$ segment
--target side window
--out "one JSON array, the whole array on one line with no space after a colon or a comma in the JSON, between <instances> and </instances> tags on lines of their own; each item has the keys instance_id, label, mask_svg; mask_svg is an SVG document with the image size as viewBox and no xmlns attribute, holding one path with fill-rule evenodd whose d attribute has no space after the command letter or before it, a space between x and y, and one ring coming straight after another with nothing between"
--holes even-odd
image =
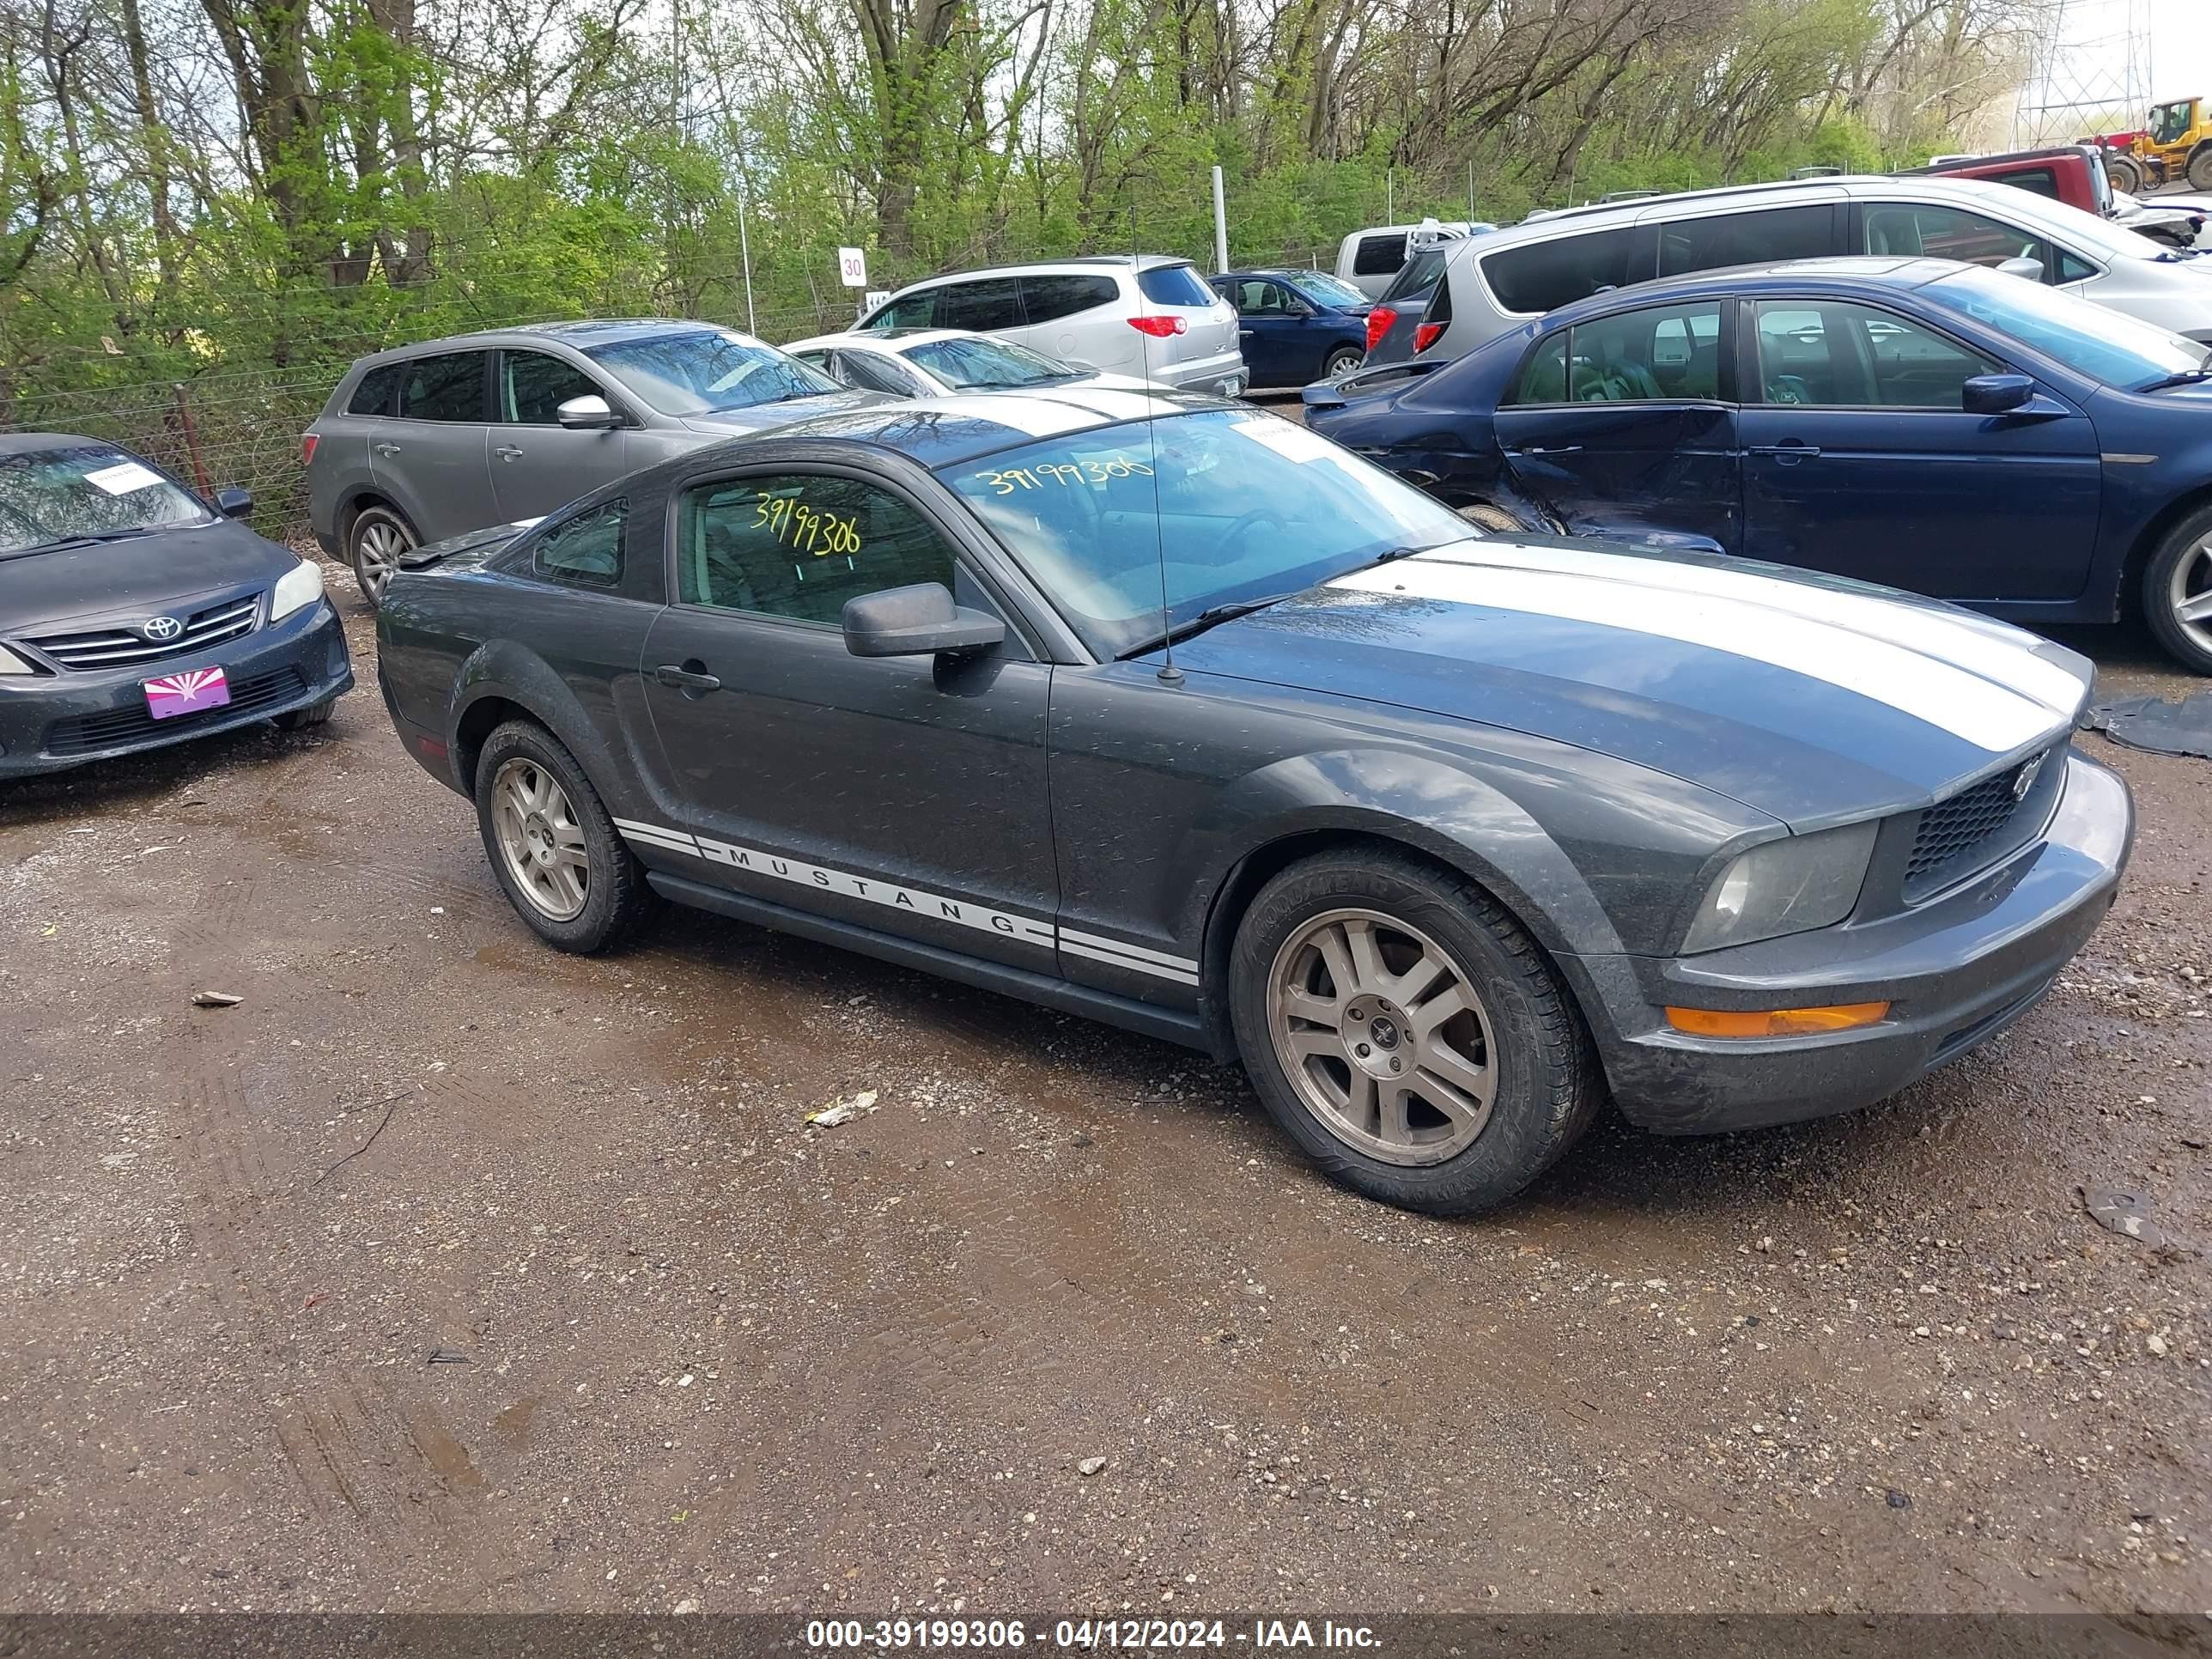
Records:
<instances>
[{"instance_id":1,"label":"side window","mask_svg":"<svg viewBox=\"0 0 2212 1659\"><path fill-rule=\"evenodd\" d=\"M2054 248L2055 267L2051 278L2056 283L2069 284L2083 281L2100 274L2098 267L2067 250Z\"/></svg>"},{"instance_id":2,"label":"side window","mask_svg":"<svg viewBox=\"0 0 2212 1659\"><path fill-rule=\"evenodd\" d=\"M356 386L348 404L348 413L356 415L387 416L392 413L394 397L405 365L388 364L370 370Z\"/></svg>"},{"instance_id":3,"label":"side window","mask_svg":"<svg viewBox=\"0 0 2212 1659\"><path fill-rule=\"evenodd\" d=\"M1863 209L1865 252L1876 255L1930 256L1993 267L2010 258L2024 257L2045 260L2048 275L2047 248L2040 236L1972 212L1945 205L1869 204Z\"/></svg>"},{"instance_id":4,"label":"side window","mask_svg":"<svg viewBox=\"0 0 2212 1659\"><path fill-rule=\"evenodd\" d=\"M1254 278L1240 284L1237 304L1240 313L1246 316L1281 316L1290 310L1283 289L1274 282Z\"/></svg>"},{"instance_id":5,"label":"side window","mask_svg":"<svg viewBox=\"0 0 2212 1659\"><path fill-rule=\"evenodd\" d=\"M1032 325L1057 319L1115 301L1119 296L1119 289L1112 278L1068 274L1045 274L1022 276L1019 280L1020 296L1028 324Z\"/></svg>"},{"instance_id":6,"label":"side window","mask_svg":"<svg viewBox=\"0 0 2212 1659\"><path fill-rule=\"evenodd\" d=\"M1503 310L1522 313L1544 313L1604 289L1650 279L1655 271L1656 230L1644 225L1559 236L1492 252L1481 259L1481 269Z\"/></svg>"},{"instance_id":7,"label":"side window","mask_svg":"<svg viewBox=\"0 0 2212 1659\"><path fill-rule=\"evenodd\" d=\"M501 352L499 392L501 420L507 423L557 426L559 405L574 398L605 395L603 388L584 372L559 359L543 353L509 349Z\"/></svg>"},{"instance_id":8,"label":"side window","mask_svg":"<svg viewBox=\"0 0 2212 1659\"><path fill-rule=\"evenodd\" d=\"M1831 204L1823 204L1761 211L1721 214L1668 224L1661 228L1659 274L1662 276L1741 264L1829 256L1840 252L1835 227L1836 208Z\"/></svg>"},{"instance_id":9,"label":"side window","mask_svg":"<svg viewBox=\"0 0 2212 1659\"><path fill-rule=\"evenodd\" d=\"M791 474L727 480L695 487L683 494L678 514L679 597L682 602L836 627L848 599L882 590L926 581L954 585L955 559L950 546L915 508L876 486L843 477Z\"/></svg>"},{"instance_id":10,"label":"side window","mask_svg":"<svg viewBox=\"0 0 2212 1659\"><path fill-rule=\"evenodd\" d=\"M2052 168L2045 167L2007 173L1996 180L2052 200L2060 199L2057 174Z\"/></svg>"},{"instance_id":11,"label":"side window","mask_svg":"<svg viewBox=\"0 0 2212 1659\"><path fill-rule=\"evenodd\" d=\"M1355 248L1352 272L1358 276L1377 276L1395 273L1406 263L1407 246L1405 232L1364 236Z\"/></svg>"},{"instance_id":12,"label":"side window","mask_svg":"<svg viewBox=\"0 0 2212 1659\"><path fill-rule=\"evenodd\" d=\"M901 398L910 398L924 395L924 390L902 368L872 352L848 349L837 352L834 374L841 380L857 388L878 392Z\"/></svg>"},{"instance_id":13,"label":"side window","mask_svg":"<svg viewBox=\"0 0 2212 1659\"><path fill-rule=\"evenodd\" d=\"M987 331L1022 326L1024 316L1018 283L1014 277L985 279L953 284L939 290L937 326Z\"/></svg>"},{"instance_id":14,"label":"side window","mask_svg":"<svg viewBox=\"0 0 2212 1659\"><path fill-rule=\"evenodd\" d=\"M1759 343L1763 396L1769 404L1958 410L1962 405L1962 384L1972 377L1999 372L1999 365L1918 324L1873 308L1847 303L1785 301L1759 306Z\"/></svg>"},{"instance_id":15,"label":"side window","mask_svg":"<svg viewBox=\"0 0 2212 1659\"><path fill-rule=\"evenodd\" d=\"M1568 331L1560 330L1540 343L1522 370L1505 403L1512 405L1552 404L1565 401Z\"/></svg>"},{"instance_id":16,"label":"side window","mask_svg":"<svg viewBox=\"0 0 2212 1659\"><path fill-rule=\"evenodd\" d=\"M1719 392L1719 301L1639 309L1577 325L1571 331L1568 378L1568 398L1576 402L1625 402L1716 398Z\"/></svg>"},{"instance_id":17,"label":"side window","mask_svg":"<svg viewBox=\"0 0 2212 1659\"><path fill-rule=\"evenodd\" d=\"M1155 304L1188 307L1206 307L1214 303L1216 298L1191 265L1180 264L1152 266L1138 274L1138 286L1143 296Z\"/></svg>"},{"instance_id":18,"label":"side window","mask_svg":"<svg viewBox=\"0 0 2212 1659\"><path fill-rule=\"evenodd\" d=\"M930 289L896 299L873 315L866 325L868 329L917 328L932 326L941 289Z\"/></svg>"},{"instance_id":19,"label":"side window","mask_svg":"<svg viewBox=\"0 0 2212 1659\"><path fill-rule=\"evenodd\" d=\"M488 418L485 398L486 353L473 351L442 355L416 360L404 365L399 392L398 414L404 418L439 422L485 422Z\"/></svg>"},{"instance_id":20,"label":"side window","mask_svg":"<svg viewBox=\"0 0 2212 1659\"><path fill-rule=\"evenodd\" d=\"M562 582L595 586L611 586L619 583L622 576L627 502L617 499L586 511L552 530L538 543L533 556L533 571L540 577Z\"/></svg>"}]
</instances>

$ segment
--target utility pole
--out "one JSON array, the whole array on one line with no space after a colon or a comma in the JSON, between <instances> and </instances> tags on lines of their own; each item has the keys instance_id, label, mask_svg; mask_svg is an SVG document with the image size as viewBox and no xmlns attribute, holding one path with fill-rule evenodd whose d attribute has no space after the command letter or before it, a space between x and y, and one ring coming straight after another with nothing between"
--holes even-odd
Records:
<instances>
[{"instance_id":1,"label":"utility pole","mask_svg":"<svg viewBox=\"0 0 2212 1659\"><path fill-rule=\"evenodd\" d=\"M1215 236L1215 269L1217 272L1226 272L1230 267L1224 200L1223 168L1216 164L1212 169L1212 189Z\"/></svg>"}]
</instances>

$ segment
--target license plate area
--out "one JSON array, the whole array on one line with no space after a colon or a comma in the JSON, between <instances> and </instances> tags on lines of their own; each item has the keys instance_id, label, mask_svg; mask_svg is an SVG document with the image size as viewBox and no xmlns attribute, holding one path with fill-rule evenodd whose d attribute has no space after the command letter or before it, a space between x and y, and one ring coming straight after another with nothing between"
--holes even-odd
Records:
<instances>
[{"instance_id":1,"label":"license plate area","mask_svg":"<svg viewBox=\"0 0 2212 1659\"><path fill-rule=\"evenodd\" d=\"M225 672L218 666L185 671L141 683L150 717L159 720L198 713L228 705L232 701Z\"/></svg>"}]
</instances>

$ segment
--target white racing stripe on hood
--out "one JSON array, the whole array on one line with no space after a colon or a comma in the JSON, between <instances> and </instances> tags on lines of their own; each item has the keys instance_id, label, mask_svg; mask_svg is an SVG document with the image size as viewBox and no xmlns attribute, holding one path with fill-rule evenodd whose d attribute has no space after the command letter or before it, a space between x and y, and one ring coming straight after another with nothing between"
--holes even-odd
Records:
<instances>
[{"instance_id":1,"label":"white racing stripe on hood","mask_svg":"<svg viewBox=\"0 0 2212 1659\"><path fill-rule=\"evenodd\" d=\"M1328 584L1334 588L1414 597L1575 620L1674 641L1759 662L1832 684L1898 709L1995 754L2010 750L2051 730L2063 717L2048 705L1941 659L1762 601L1638 582L1625 576L1527 568L1516 556L1514 563L1477 564L1421 556L1352 573Z\"/></svg>"},{"instance_id":2,"label":"white racing stripe on hood","mask_svg":"<svg viewBox=\"0 0 2212 1659\"><path fill-rule=\"evenodd\" d=\"M1502 542L1456 544L1424 556L1456 564L1552 570L1622 582L1638 588L1654 587L1743 600L1898 645L1954 665L2047 706L2056 717L2071 719L2087 689L2071 671L2032 650L2033 639L2008 624L1966 612L1946 613L1863 593L1846 592L1746 570L1592 550L1527 546Z\"/></svg>"}]
</instances>

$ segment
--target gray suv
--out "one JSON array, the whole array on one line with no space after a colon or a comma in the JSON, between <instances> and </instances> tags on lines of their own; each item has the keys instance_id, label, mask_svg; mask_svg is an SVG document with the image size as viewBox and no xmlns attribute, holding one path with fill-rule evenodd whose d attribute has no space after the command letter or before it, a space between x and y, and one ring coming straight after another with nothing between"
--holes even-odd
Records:
<instances>
[{"instance_id":1,"label":"gray suv","mask_svg":"<svg viewBox=\"0 0 2212 1659\"><path fill-rule=\"evenodd\" d=\"M836 410L884 401L876 394L852 390L786 353L745 335L696 321L635 319L556 323L448 337L368 356L354 362L303 439L313 532L324 550L351 564L368 603L378 605L397 557L416 545L494 525L541 517L602 483L689 449Z\"/></svg>"}]
</instances>

